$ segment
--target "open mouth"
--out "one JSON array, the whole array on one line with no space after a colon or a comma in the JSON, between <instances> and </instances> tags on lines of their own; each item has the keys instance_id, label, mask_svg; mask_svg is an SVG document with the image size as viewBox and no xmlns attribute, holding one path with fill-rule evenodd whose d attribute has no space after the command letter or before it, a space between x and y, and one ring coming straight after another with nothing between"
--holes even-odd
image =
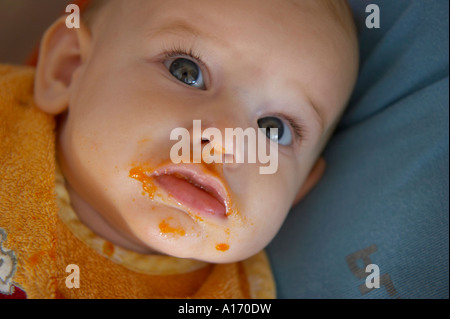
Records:
<instances>
[{"instance_id":1,"label":"open mouth","mask_svg":"<svg viewBox=\"0 0 450 319\"><path fill-rule=\"evenodd\" d=\"M194 166L177 165L173 165L156 171L152 175L155 182L162 189L180 205L200 215L213 216L225 218L227 215L227 193L221 182L215 177L205 173Z\"/></svg>"}]
</instances>

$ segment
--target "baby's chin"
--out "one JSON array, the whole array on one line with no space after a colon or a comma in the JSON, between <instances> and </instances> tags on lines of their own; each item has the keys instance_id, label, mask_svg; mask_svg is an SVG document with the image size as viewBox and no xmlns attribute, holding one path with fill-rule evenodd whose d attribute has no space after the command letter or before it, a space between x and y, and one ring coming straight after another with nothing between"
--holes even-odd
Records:
<instances>
[{"instance_id":1,"label":"baby's chin","mask_svg":"<svg viewBox=\"0 0 450 319\"><path fill-rule=\"evenodd\" d=\"M151 245L152 249L154 249L160 254L178 258L189 259L210 263L228 263L242 261L254 255L264 248L259 249L250 250L243 247L246 245L240 245L238 241L230 240L227 242L216 243L217 241L206 238L202 240L194 239L185 236L170 240L165 240L156 242L152 240Z\"/></svg>"},{"instance_id":2,"label":"baby's chin","mask_svg":"<svg viewBox=\"0 0 450 319\"><path fill-rule=\"evenodd\" d=\"M261 242L261 236L250 236L254 232L249 230L253 226L243 224L238 218L225 220L206 220L174 207L162 205L154 205L150 210L151 214L147 214L146 218L141 218L137 223L129 223L131 230L139 241L152 251L156 251L161 254L181 258L192 259L210 263L229 263L244 260L254 255L264 248L267 242Z\"/></svg>"},{"instance_id":3,"label":"baby's chin","mask_svg":"<svg viewBox=\"0 0 450 319\"><path fill-rule=\"evenodd\" d=\"M212 248L196 247L192 247L192 243L184 242L181 240L173 247L168 247L162 248L166 251L166 255L178 258L183 258L196 260L204 262L217 264L237 262L245 260L261 251L263 249L251 250L245 250L237 244L220 244ZM208 247L210 243L206 242L199 245Z\"/></svg>"}]
</instances>

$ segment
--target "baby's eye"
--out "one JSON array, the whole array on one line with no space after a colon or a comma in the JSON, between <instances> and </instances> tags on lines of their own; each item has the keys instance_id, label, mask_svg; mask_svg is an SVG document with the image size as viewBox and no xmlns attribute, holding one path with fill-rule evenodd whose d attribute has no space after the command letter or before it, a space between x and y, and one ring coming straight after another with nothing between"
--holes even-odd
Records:
<instances>
[{"instance_id":1,"label":"baby's eye","mask_svg":"<svg viewBox=\"0 0 450 319\"><path fill-rule=\"evenodd\" d=\"M202 72L200 68L197 63L185 58L177 58L174 60L170 60L164 64L166 65L172 75L180 81L190 86L195 87L199 89L205 90L205 86Z\"/></svg>"},{"instance_id":2,"label":"baby's eye","mask_svg":"<svg viewBox=\"0 0 450 319\"><path fill-rule=\"evenodd\" d=\"M285 122L280 119L276 117L266 117L258 120L258 126L263 129L266 129L266 135L269 139L282 145L290 145L292 142L292 137L291 132L289 126ZM277 128L278 130L276 134L273 130L269 130L272 128Z\"/></svg>"}]
</instances>

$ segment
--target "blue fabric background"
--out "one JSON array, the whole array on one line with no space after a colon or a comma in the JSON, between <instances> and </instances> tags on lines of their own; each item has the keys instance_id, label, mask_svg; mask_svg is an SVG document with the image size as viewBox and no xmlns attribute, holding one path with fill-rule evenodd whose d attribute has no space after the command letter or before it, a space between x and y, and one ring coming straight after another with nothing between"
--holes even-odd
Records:
<instances>
[{"instance_id":1,"label":"blue fabric background","mask_svg":"<svg viewBox=\"0 0 450 319\"><path fill-rule=\"evenodd\" d=\"M280 232L267 249L274 271L279 298L449 298L449 79L448 75L449 53L449 2L445 0L416 1L396 0L351 0L360 33L361 68L358 83L348 109L324 154L328 164L326 174L317 187L298 205L292 210ZM351 255L365 249L370 249L370 262L378 266L383 279L381 288L364 293L360 289L366 279L357 276L349 261ZM365 27L366 6L371 3L378 4L381 16L381 29L369 29ZM356 257L356 265L362 269L368 262Z\"/></svg>"}]
</instances>

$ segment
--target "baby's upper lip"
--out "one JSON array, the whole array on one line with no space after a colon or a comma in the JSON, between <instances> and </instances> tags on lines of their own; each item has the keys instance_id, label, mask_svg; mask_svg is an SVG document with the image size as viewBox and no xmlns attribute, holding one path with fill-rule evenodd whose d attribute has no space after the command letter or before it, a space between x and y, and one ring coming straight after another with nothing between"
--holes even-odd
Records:
<instances>
[{"instance_id":1,"label":"baby's upper lip","mask_svg":"<svg viewBox=\"0 0 450 319\"><path fill-rule=\"evenodd\" d=\"M172 164L155 170L150 176L157 177L163 175L169 175L187 180L190 183L202 189L214 197L221 203L224 205L228 216L228 194L226 188L220 179L204 170L207 170L200 164Z\"/></svg>"}]
</instances>

